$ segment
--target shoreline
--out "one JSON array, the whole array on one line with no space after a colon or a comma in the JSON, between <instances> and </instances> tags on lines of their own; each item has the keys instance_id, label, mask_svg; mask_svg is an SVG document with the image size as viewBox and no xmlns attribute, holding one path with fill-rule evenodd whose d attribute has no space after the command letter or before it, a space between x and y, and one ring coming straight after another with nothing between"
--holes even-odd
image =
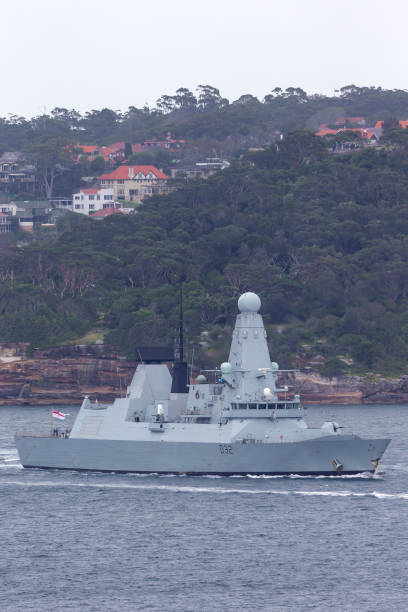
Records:
<instances>
[{"instance_id":1,"label":"shoreline","mask_svg":"<svg viewBox=\"0 0 408 612\"><path fill-rule=\"evenodd\" d=\"M33 355L27 356L28 345L24 343L0 343L0 406L44 406L53 404L59 406L80 405L85 394L103 403L111 403L122 394L131 380L138 363L129 361L120 356L116 347L101 344L64 346L45 350L35 349ZM345 376L329 379L312 372L298 372L282 376L282 382L289 387L290 391L300 394L303 405L364 405L387 404L408 404L408 375L388 380L378 375L371 377Z\"/></svg>"}]
</instances>

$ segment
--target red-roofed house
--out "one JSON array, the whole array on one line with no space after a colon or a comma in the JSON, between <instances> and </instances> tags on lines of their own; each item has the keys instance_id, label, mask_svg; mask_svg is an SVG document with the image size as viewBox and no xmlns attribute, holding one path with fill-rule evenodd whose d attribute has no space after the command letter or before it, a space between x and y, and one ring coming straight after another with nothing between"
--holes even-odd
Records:
<instances>
[{"instance_id":1,"label":"red-roofed house","mask_svg":"<svg viewBox=\"0 0 408 612\"><path fill-rule=\"evenodd\" d=\"M370 141L370 143L376 142L381 134L381 130L377 128L342 128L337 130L335 129L326 128L318 131L315 135L322 136L339 135L345 132L357 132L362 139Z\"/></svg>"},{"instance_id":2,"label":"red-roofed house","mask_svg":"<svg viewBox=\"0 0 408 612\"><path fill-rule=\"evenodd\" d=\"M141 202L147 196L158 194L167 193L171 188L168 184L169 177L160 170L153 166L149 165L126 165L117 167L113 172L100 175L99 179L101 187L113 188L114 198L118 200L125 200L137 202Z\"/></svg>"},{"instance_id":3,"label":"red-roofed house","mask_svg":"<svg viewBox=\"0 0 408 612\"><path fill-rule=\"evenodd\" d=\"M119 213L124 214L128 214L128 212L119 208L109 207L111 208L107 208L91 213L92 218L102 219L113 214Z\"/></svg>"},{"instance_id":4,"label":"red-roofed house","mask_svg":"<svg viewBox=\"0 0 408 612\"><path fill-rule=\"evenodd\" d=\"M329 128L321 128L317 133L316 131L316 135L321 136L333 135L337 134L340 130L333 129Z\"/></svg>"},{"instance_id":5,"label":"red-roofed house","mask_svg":"<svg viewBox=\"0 0 408 612\"><path fill-rule=\"evenodd\" d=\"M68 150L77 162L81 157L85 157L88 161L92 161L97 157L102 157L105 162L122 162L125 158L125 142L118 142L108 145L99 146L95 145L76 145L73 147L69 145ZM131 147L133 153L138 152L143 152L147 148L140 144L132 144ZM71 152L75 149L75 155Z\"/></svg>"},{"instance_id":6,"label":"red-roofed house","mask_svg":"<svg viewBox=\"0 0 408 612\"><path fill-rule=\"evenodd\" d=\"M404 129L406 129L408 126L408 120L399 120L398 122L400 127ZM375 124L375 128L383 128L384 121L382 120L377 120Z\"/></svg>"}]
</instances>

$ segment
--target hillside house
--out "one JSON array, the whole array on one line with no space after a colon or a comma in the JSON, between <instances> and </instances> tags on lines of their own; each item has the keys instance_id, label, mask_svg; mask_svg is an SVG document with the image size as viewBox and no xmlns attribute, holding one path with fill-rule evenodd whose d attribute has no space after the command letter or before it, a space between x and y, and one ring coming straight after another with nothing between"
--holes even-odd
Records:
<instances>
[{"instance_id":1,"label":"hillside house","mask_svg":"<svg viewBox=\"0 0 408 612\"><path fill-rule=\"evenodd\" d=\"M34 201L14 202L15 207L15 213L13 213L19 228L26 231L31 232L38 226L45 224L49 224L51 220L52 205L47 201L43 199L38 201Z\"/></svg>"},{"instance_id":2,"label":"hillside house","mask_svg":"<svg viewBox=\"0 0 408 612\"><path fill-rule=\"evenodd\" d=\"M5 202L0 204L0 211L1 213L10 215L14 216L16 215L17 207L16 203L12 202Z\"/></svg>"},{"instance_id":3,"label":"hillside house","mask_svg":"<svg viewBox=\"0 0 408 612\"><path fill-rule=\"evenodd\" d=\"M100 188L97 187L93 188L88 188L80 190L78 193L73 194L71 211L78 213L89 215L95 212L108 208L121 208L121 204L115 200L113 188Z\"/></svg>"},{"instance_id":4,"label":"hillside house","mask_svg":"<svg viewBox=\"0 0 408 612\"><path fill-rule=\"evenodd\" d=\"M54 197L56 198L51 198L48 200L50 203L55 209L66 210L72 211L72 198L62 197Z\"/></svg>"},{"instance_id":5,"label":"hillside house","mask_svg":"<svg viewBox=\"0 0 408 612\"><path fill-rule=\"evenodd\" d=\"M3 212L0 212L0 233L8 233L12 231L11 215L10 217L10 215Z\"/></svg>"},{"instance_id":6,"label":"hillside house","mask_svg":"<svg viewBox=\"0 0 408 612\"><path fill-rule=\"evenodd\" d=\"M169 136L163 141L161 141L154 139L144 141L143 145L145 150L160 149L171 151L179 150L184 147L185 141L181 139L174 139Z\"/></svg>"},{"instance_id":7,"label":"hillside house","mask_svg":"<svg viewBox=\"0 0 408 612\"><path fill-rule=\"evenodd\" d=\"M376 144L381 136L382 130L381 128L343 128L337 129L325 128L321 128L316 133L317 136L334 136L343 134L348 132L352 132L357 133L360 138L367 144Z\"/></svg>"},{"instance_id":8,"label":"hillside house","mask_svg":"<svg viewBox=\"0 0 408 612\"><path fill-rule=\"evenodd\" d=\"M400 120L398 122L400 128L405 129L408 127L408 120ZM384 121L382 120L378 120L375 125L375 129L376 128L382 129L383 127Z\"/></svg>"},{"instance_id":9,"label":"hillside house","mask_svg":"<svg viewBox=\"0 0 408 612\"><path fill-rule=\"evenodd\" d=\"M102 157L106 163L115 163L122 162L125 158L125 151L126 143L123 141L100 146L94 145L75 145L75 147L70 147L71 156L75 161L79 161L80 158L85 158L90 162L98 157ZM130 145L132 153L138 153L143 152L147 149L144 145L136 143Z\"/></svg>"},{"instance_id":10,"label":"hillside house","mask_svg":"<svg viewBox=\"0 0 408 612\"><path fill-rule=\"evenodd\" d=\"M28 163L22 153L18 151L4 152L0 157L0 188L7 192L21 192L34 193L38 187L36 178L34 165Z\"/></svg>"},{"instance_id":11,"label":"hillside house","mask_svg":"<svg viewBox=\"0 0 408 612\"><path fill-rule=\"evenodd\" d=\"M170 191L171 187L168 183L169 177L160 170L153 166L149 165L125 165L119 167L112 172L103 174L99 176L100 186L106 188L112 188L115 200L123 201L124 200L140 203L145 197L153 195L166 193Z\"/></svg>"}]
</instances>

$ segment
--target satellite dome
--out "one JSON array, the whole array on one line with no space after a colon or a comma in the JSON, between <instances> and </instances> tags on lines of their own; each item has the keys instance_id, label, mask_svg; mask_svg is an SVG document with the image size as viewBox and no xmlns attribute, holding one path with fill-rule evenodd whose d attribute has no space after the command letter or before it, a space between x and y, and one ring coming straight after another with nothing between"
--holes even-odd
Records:
<instances>
[{"instance_id":1,"label":"satellite dome","mask_svg":"<svg viewBox=\"0 0 408 612\"><path fill-rule=\"evenodd\" d=\"M228 362L223 362L220 367L222 375L223 374L227 374L231 373L232 369L232 365Z\"/></svg>"},{"instance_id":2,"label":"satellite dome","mask_svg":"<svg viewBox=\"0 0 408 612\"><path fill-rule=\"evenodd\" d=\"M246 312L252 312L257 313L260 309L261 305L261 301L258 295L254 293L250 292L246 292L239 297L238 303L238 307L241 313Z\"/></svg>"},{"instance_id":3,"label":"satellite dome","mask_svg":"<svg viewBox=\"0 0 408 612\"><path fill-rule=\"evenodd\" d=\"M205 384L207 381L206 377L204 375L200 374L199 376L198 374L197 381L196 379L197 384Z\"/></svg>"},{"instance_id":4,"label":"satellite dome","mask_svg":"<svg viewBox=\"0 0 408 612\"><path fill-rule=\"evenodd\" d=\"M271 362L271 368L274 372L275 371L279 370L279 366L277 362Z\"/></svg>"}]
</instances>

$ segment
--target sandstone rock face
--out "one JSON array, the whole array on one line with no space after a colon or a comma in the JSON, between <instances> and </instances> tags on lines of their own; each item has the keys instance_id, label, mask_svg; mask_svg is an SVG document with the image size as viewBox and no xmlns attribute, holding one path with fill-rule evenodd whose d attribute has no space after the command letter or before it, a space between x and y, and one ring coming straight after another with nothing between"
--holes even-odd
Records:
<instances>
[{"instance_id":1,"label":"sandstone rock face","mask_svg":"<svg viewBox=\"0 0 408 612\"><path fill-rule=\"evenodd\" d=\"M287 384L300 394L304 404L373 404L408 403L408 376L394 379L386 379L379 376L363 378L355 376L328 379L313 373L304 373L300 372L294 377L287 378Z\"/></svg>"},{"instance_id":2,"label":"sandstone rock face","mask_svg":"<svg viewBox=\"0 0 408 612\"><path fill-rule=\"evenodd\" d=\"M33 356L28 356L26 344L0 343L0 405L45 405L49 404L72 405L81 403L85 394L103 403L109 403L126 392L126 388L132 378L138 362L129 362L119 355L115 347L104 345L81 345L60 347L47 350L35 350ZM288 385L290 390L300 394L303 404L337 404L408 403L408 375L397 379L386 379L379 376L362 378L356 376L327 379L316 374L299 372L295 375L289 374L279 382Z\"/></svg>"},{"instance_id":3,"label":"sandstone rock face","mask_svg":"<svg viewBox=\"0 0 408 612\"><path fill-rule=\"evenodd\" d=\"M96 398L102 402L111 402L125 392L138 363L127 361L118 355L113 347L97 345L66 346L45 351L35 350L33 356L27 356L27 345L0 344L0 405L30 405L63 404L67 405L80 404L85 394Z\"/></svg>"}]
</instances>

